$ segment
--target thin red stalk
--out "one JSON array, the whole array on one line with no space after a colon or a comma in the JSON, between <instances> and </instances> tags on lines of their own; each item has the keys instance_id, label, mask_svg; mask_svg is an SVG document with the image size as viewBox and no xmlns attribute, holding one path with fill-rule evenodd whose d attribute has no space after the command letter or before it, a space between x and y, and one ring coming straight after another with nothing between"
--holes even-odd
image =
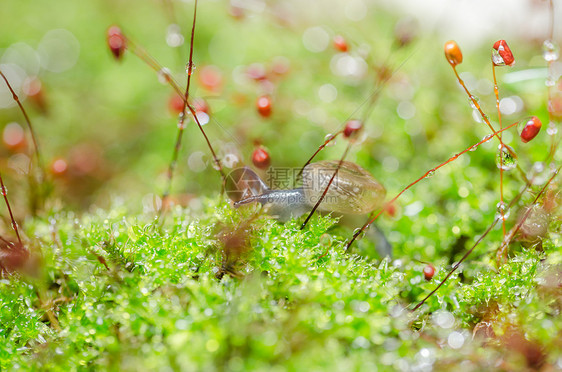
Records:
<instances>
[{"instance_id":1,"label":"thin red stalk","mask_svg":"<svg viewBox=\"0 0 562 372\"><path fill-rule=\"evenodd\" d=\"M219 171L224 180L225 176L220 163L217 156L196 115L196 113L192 106L189 102L185 100L185 94L182 92L180 87L170 75L166 75L166 80L169 84L179 96L183 98L185 106L189 109L193 116L196 123L197 123L200 130L205 138L207 144L213 156L215 163L219 169ZM135 45L134 44L132 49L130 48L131 44L129 39L127 39L129 47L133 53L142 60L154 70L158 73L162 71L162 66L155 60L143 49Z\"/></svg>"},{"instance_id":2,"label":"thin red stalk","mask_svg":"<svg viewBox=\"0 0 562 372\"><path fill-rule=\"evenodd\" d=\"M439 290L439 289L459 267L478 245L490 232L497 223L500 217L494 219L493 223L489 226L485 232L455 265L439 285L433 290L413 308L413 312L424 304L426 300ZM525 213L521 220L510 232L504 240L500 248L509 244L522 225L528 217L531 211L530 207ZM536 196L533 202L534 205L555 177L557 176L562 167L561 165L553 174ZM509 208L513 206L531 184L526 184L525 186L514 200L510 203Z\"/></svg>"},{"instance_id":3,"label":"thin red stalk","mask_svg":"<svg viewBox=\"0 0 562 372\"><path fill-rule=\"evenodd\" d=\"M194 2L194 14L193 18L190 42L190 46L189 61L187 67L187 72L188 74L185 92L183 95L183 109L178 124L178 131L171 161L169 165L167 174L168 178L167 182L167 186L162 196L160 214L164 208L170 192L175 168L181 147L182 139L185 127L184 123L186 114L186 109L188 105L190 84L191 80L193 63L194 40L197 10L197 0ZM212 146L210 150L214 153ZM195 113L193 118L196 118Z\"/></svg>"},{"instance_id":4,"label":"thin red stalk","mask_svg":"<svg viewBox=\"0 0 562 372\"><path fill-rule=\"evenodd\" d=\"M2 71L0 69L0 75L4 80L9 89L12 94L14 100L17 104L24 117L30 133L34 147L38 166L42 173L43 171L43 166L41 154L39 148L38 142L30 119L27 113L18 96L13 89L8 80Z\"/></svg>"},{"instance_id":5,"label":"thin red stalk","mask_svg":"<svg viewBox=\"0 0 562 372\"><path fill-rule=\"evenodd\" d=\"M302 173L305 167L311 163L311 162L321 150L322 150L339 135L344 132L341 130L331 135L325 140L323 144L319 146L319 147L315 152L308 160L300 170L297 175L296 178L298 179Z\"/></svg>"},{"instance_id":6,"label":"thin red stalk","mask_svg":"<svg viewBox=\"0 0 562 372\"><path fill-rule=\"evenodd\" d=\"M391 73L388 74L388 76L381 80L372 92L357 108L349 117L340 127L345 125L346 122L353 117L358 110L366 103L369 105L366 107L362 122L365 123L370 115L377 100L381 92L385 85L396 72L408 61L410 57L408 57ZM305 167L315 158L317 154L321 151L332 141L340 134L344 131L340 130L329 137L325 141L308 160L298 173L295 179L298 179L302 173Z\"/></svg>"},{"instance_id":7,"label":"thin red stalk","mask_svg":"<svg viewBox=\"0 0 562 372\"><path fill-rule=\"evenodd\" d=\"M164 67L158 63L145 49L133 43L128 37L122 36L126 38L127 44L127 49L140 59L152 69L158 73L162 73ZM165 76L166 81L172 88L180 97L184 97L184 93L176 81L175 81L169 74Z\"/></svg>"},{"instance_id":8,"label":"thin red stalk","mask_svg":"<svg viewBox=\"0 0 562 372\"><path fill-rule=\"evenodd\" d=\"M456 154L451 157L446 161L431 169L427 171L420 177L411 183L401 191L392 199L388 202L385 205L373 218L369 220L363 225L361 229L356 232L348 243L346 247L347 252L350 248L350 247L360 234L382 214L386 207L391 204L399 198L403 193L416 184L420 181L436 171L440 168L457 159L461 155L479 147L482 144L490 140L499 133L509 129L517 125L519 122L515 122L499 131L493 133L485 137L479 142Z\"/></svg>"},{"instance_id":9,"label":"thin red stalk","mask_svg":"<svg viewBox=\"0 0 562 372\"><path fill-rule=\"evenodd\" d=\"M457 71L455 66L452 66L455 75L458 81L461 85L471 101L474 106L478 111L484 121L496 136L500 142L502 149L504 146L502 140L502 138L497 134L502 132L501 131L495 132L495 130L491 124L486 114L482 111L481 107L474 97L470 92L466 86L464 82L460 77ZM505 147L514 157L516 156L509 147Z\"/></svg>"},{"instance_id":10,"label":"thin red stalk","mask_svg":"<svg viewBox=\"0 0 562 372\"><path fill-rule=\"evenodd\" d=\"M452 268L442 282L431 292L421 301L413 308L413 312L416 310L424 304L426 300L439 290L439 289L448 279L458 268L462 263L472 252L482 240L486 237L496 224L500 218L495 218L493 222L487 229L479 238L471 248L472 249L468 250L458 263Z\"/></svg>"},{"instance_id":11,"label":"thin red stalk","mask_svg":"<svg viewBox=\"0 0 562 372\"><path fill-rule=\"evenodd\" d=\"M351 148L352 142L350 141L347 146L333 174L328 183L321 196L307 217L301 226L301 230L305 228L308 222L311 218L321 203L324 199L328 191L340 169L347 154L350 148Z\"/></svg>"},{"instance_id":12,"label":"thin red stalk","mask_svg":"<svg viewBox=\"0 0 562 372\"><path fill-rule=\"evenodd\" d=\"M20 236L18 227L12 212L7 196L7 190L3 182L3 179L0 173L0 183L1 189L0 191L3 196L10 216L12 227L14 230L16 234L19 243L22 248L23 244Z\"/></svg>"},{"instance_id":13,"label":"thin red stalk","mask_svg":"<svg viewBox=\"0 0 562 372\"><path fill-rule=\"evenodd\" d=\"M506 229L506 223L504 215L503 202L504 204L503 185L503 148L501 148L500 151L500 201L502 208L500 208L502 223L503 235L505 239ZM500 129L503 129L502 123L502 119L500 107L499 93L499 89L497 84L495 64L492 63L492 67L494 86L494 91L496 99L496 104ZM502 133L499 134L500 144L502 141Z\"/></svg>"}]
</instances>

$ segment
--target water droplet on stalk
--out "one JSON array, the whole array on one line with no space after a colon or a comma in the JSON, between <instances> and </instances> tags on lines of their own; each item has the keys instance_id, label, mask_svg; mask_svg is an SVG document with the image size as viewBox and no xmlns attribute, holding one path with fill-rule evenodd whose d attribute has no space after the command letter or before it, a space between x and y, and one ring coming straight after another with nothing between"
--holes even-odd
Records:
<instances>
[{"instance_id":1,"label":"water droplet on stalk","mask_svg":"<svg viewBox=\"0 0 562 372\"><path fill-rule=\"evenodd\" d=\"M326 147L330 147L336 145L336 140L335 138L330 141L330 142L326 144ZM324 141L328 141L333 135L334 134L328 134L324 137Z\"/></svg>"},{"instance_id":2,"label":"water droplet on stalk","mask_svg":"<svg viewBox=\"0 0 562 372\"><path fill-rule=\"evenodd\" d=\"M496 214L496 218L498 218L505 221L509 216L510 212L509 208L508 210L508 205L504 202L500 201L496 206L497 213Z\"/></svg>"},{"instance_id":3,"label":"water droplet on stalk","mask_svg":"<svg viewBox=\"0 0 562 372\"><path fill-rule=\"evenodd\" d=\"M190 75L192 75L194 70L197 68L193 62L188 62L185 69L187 74Z\"/></svg>"},{"instance_id":4,"label":"water droplet on stalk","mask_svg":"<svg viewBox=\"0 0 562 372\"><path fill-rule=\"evenodd\" d=\"M476 110L478 109L479 105L479 98L477 96L471 95L469 99L469 103L472 108Z\"/></svg>"},{"instance_id":5,"label":"water droplet on stalk","mask_svg":"<svg viewBox=\"0 0 562 372\"><path fill-rule=\"evenodd\" d=\"M435 170L432 170L428 172L425 178L430 178L434 176L435 172Z\"/></svg>"},{"instance_id":6,"label":"water droplet on stalk","mask_svg":"<svg viewBox=\"0 0 562 372\"><path fill-rule=\"evenodd\" d=\"M513 150L513 149L505 144L501 145L501 143L498 147L498 152L496 157L496 161L497 167L507 171L511 170L515 168L517 164L517 159Z\"/></svg>"},{"instance_id":7,"label":"water droplet on stalk","mask_svg":"<svg viewBox=\"0 0 562 372\"><path fill-rule=\"evenodd\" d=\"M551 40L545 40L543 44L543 57L546 62L552 62L558 60L559 56L559 48L557 44Z\"/></svg>"},{"instance_id":8,"label":"water droplet on stalk","mask_svg":"<svg viewBox=\"0 0 562 372\"><path fill-rule=\"evenodd\" d=\"M161 84L166 84L171 81L171 72L169 68L165 67L162 67L158 72L158 79Z\"/></svg>"},{"instance_id":9,"label":"water droplet on stalk","mask_svg":"<svg viewBox=\"0 0 562 372\"><path fill-rule=\"evenodd\" d=\"M219 162L219 161L215 162L214 162L212 166L215 170L220 171L222 168Z\"/></svg>"}]
</instances>

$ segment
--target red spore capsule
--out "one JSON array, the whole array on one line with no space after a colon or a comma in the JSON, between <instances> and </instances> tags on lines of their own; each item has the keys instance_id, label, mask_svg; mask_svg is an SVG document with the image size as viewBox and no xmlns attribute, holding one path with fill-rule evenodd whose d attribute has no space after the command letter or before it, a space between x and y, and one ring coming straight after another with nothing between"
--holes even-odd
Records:
<instances>
[{"instance_id":1,"label":"red spore capsule","mask_svg":"<svg viewBox=\"0 0 562 372\"><path fill-rule=\"evenodd\" d=\"M168 102L169 110L170 108L171 113L175 114L179 114L183 111L184 103L183 98L176 94L173 94L170 98Z\"/></svg>"},{"instance_id":2,"label":"red spore capsule","mask_svg":"<svg viewBox=\"0 0 562 372\"><path fill-rule=\"evenodd\" d=\"M505 40L499 40L494 43L492 51L492 61L495 66L501 66L505 65L512 66L514 62L514 58L512 53L510 49Z\"/></svg>"},{"instance_id":3,"label":"red spore capsule","mask_svg":"<svg viewBox=\"0 0 562 372\"><path fill-rule=\"evenodd\" d=\"M51 172L56 176L61 176L65 174L68 168L68 165L66 161L62 158L57 158L52 162L51 167Z\"/></svg>"},{"instance_id":4,"label":"red spore capsule","mask_svg":"<svg viewBox=\"0 0 562 372\"><path fill-rule=\"evenodd\" d=\"M348 45L344 37L340 35L338 35L334 37L333 41L333 45L335 49L341 52L347 52L349 49Z\"/></svg>"},{"instance_id":5,"label":"red spore capsule","mask_svg":"<svg viewBox=\"0 0 562 372\"><path fill-rule=\"evenodd\" d=\"M266 169L270 166L271 160L268 152L262 147L257 147L254 151L252 155L252 161L255 166L260 169Z\"/></svg>"},{"instance_id":6,"label":"red spore capsule","mask_svg":"<svg viewBox=\"0 0 562 372\"><path fill-rule=\"evenodd\" d=\"M447 61L451 64L452 68L459 64L462 63L463 58L462 53L457 43L456 42L451 40L451 41L446 42L444 46L444 50Z\"/></svg>"},{"instance_id":7,"label":"red spore capsule","mask_svg":"<svg viewBox=\"0 0 562 372\"><path fill-rule=\"evenodd\" d=\"M202 68L200 72L199 78L202 86L207 90L213 92L218 92L222 89L223 79L222 71L218 67L211 65L209 65Z\"/></svg>"},{"instance_id":8,"label":"red spore capsule","mask_svg":"<svg viewBox=\"0 0 562 372\"><path fill-rule=\"evenodd\" d=\"M272 102L270 97L268 96L263 96L259 97L256 103L257 109L259 114L263 117L268 117L271 115L272 109Z\"/></svg>"},{"instance_id":9,"label":"red spore capsule","mask_svg":"<svg viewBox=\"0 0 562 372\"><path fill-rule=\"evenodd\" d=\"M345 138L350 139L356 139L359 133L363 127L362 123L360 120L352 119L354 120L349 120L346 124L343 134Z\"/></svg>"},{"instance_id":10,"label":"red spore capsule","mask_svg":"<svg viewBox=\"0 0 562 372\"><path fill-rule=\"evenodd\" d=\"M432 264L428 264L428 265L424 267L423 272L425 279L425 280L430 281L433 277L435 273L435 269Z\"/></svg>"},{"instance_id":11,"label":"red spore capsule","mask_svg":"<svg viewBox=\"0 0 562 372\"><path fill-rule=\"evenodd\" d=\"M535 116L533 116L528 118L521 121L519 125L521 127L520 132L520 137L522 142L526 143L534 139L539 132L541 128L542 124L540 120Z\"/></svg>"},{"instance_id":12,"label":"red spore capsule","mask_svg":"<svg viewBox=\"0 0 562 372\"><path fill-rule=\"evenodd\" d=\"M120 60L126 48L126 39L122 33L120 28L116 26L111 26L107 32L107 42L110 49L116 59Z\"/></svg>"}]
</instances>

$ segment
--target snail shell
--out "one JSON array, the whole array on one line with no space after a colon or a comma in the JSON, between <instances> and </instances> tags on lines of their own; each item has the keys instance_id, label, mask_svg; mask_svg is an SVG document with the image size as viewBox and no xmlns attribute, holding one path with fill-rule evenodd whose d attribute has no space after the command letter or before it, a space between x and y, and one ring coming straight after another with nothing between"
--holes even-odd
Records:
<instances>
[{"instance_id":1,"label":"snail shell","mask_svg":"<svg viewBox=\"0 0 562 372\"><path fill-rule=\"evenodd\" d=\"M366 214L380 207L384 200L386 193L385 188L364 169L356 164L348 161L343 161L341 166L322 202L319 207L320 210L331 212L337 212L347 214ZM339 161L330 160L312 163L306 166L303 171L303 188L307 202L311 205L315 205L322 195L335 171L338 167Z\"/></svg>"}]
</instances>

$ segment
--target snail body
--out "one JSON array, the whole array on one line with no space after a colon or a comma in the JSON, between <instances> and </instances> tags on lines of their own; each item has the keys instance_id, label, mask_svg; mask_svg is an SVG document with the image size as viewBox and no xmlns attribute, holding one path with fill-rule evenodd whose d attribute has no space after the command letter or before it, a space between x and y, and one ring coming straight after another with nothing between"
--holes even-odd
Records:
<instances>
[{"instance_id":1,"label":"snail body","mask_svg":"<svg viewBox=\"0 0 562 372\"><path fill-rule=\"evenodd\" d=\"M236 208L242 205L257 202L265 206L268 213L274 216L281 221L286 221L293 217L297 217L309 211L322 196L340 162L327 160L308 164L302 171L302 187L293 189L277 190L269 189L256 173L248 168L243 168L238 174L234 174L234 186L242 193L235 197L229 190L234 189L227 184L227 192L233 201ZM365 214L380 207L384 200L386 193L384 187L363 168L352 162L344 161L341 165L318 209L327 212L333 212L347 214Z\"/></svg>"}]
</instances>

